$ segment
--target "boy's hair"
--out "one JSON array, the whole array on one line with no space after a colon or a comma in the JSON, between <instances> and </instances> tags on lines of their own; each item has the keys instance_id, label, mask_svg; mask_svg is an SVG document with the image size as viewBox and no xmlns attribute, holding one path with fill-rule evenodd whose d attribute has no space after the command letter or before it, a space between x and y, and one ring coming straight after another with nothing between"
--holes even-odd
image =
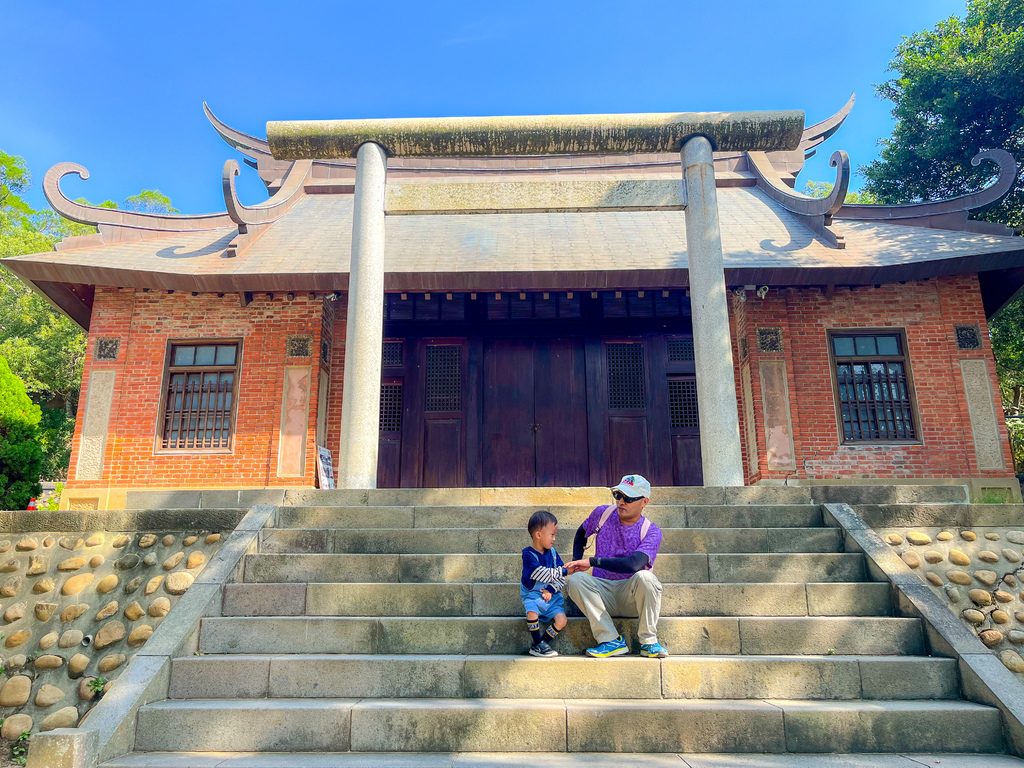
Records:
<instances>
[{"instance_id":1,"label":"boy's hair","mask_svg":"<svg viewBox=\"0 0 1024 768\"><path fill-rule=\"evenodd\" d=\"M529 520L527 528L529 533L532 535L534 531L539 530L550 524L557 524L557 518L551 513L545 510L541 510L534 513Z\"/></svg>"}]
</instances>

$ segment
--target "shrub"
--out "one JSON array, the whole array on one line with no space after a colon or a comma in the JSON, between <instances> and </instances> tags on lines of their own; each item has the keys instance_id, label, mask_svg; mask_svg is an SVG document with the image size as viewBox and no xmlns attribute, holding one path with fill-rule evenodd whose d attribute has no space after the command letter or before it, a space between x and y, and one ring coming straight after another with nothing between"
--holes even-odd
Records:
<instances>
[{"instance_id":1,"label":"shrub","mask_svg":"<svg viewBox=\"0 0 1024 768\"><path fill-rule=\"evenodd\" d=\"M21 380L12 373L6 359L0 356L0 509L25 509L30 498L39 496L42 489L39 481L44 465L44 454L40 443L39 426L41 415L40 407L31 401Z\"/></svg>"},{"instance_id":2,"label":"shrub","mask_svg":"<svg viewBox=\"0 0 1024 768\"><path fill-rule=\"evenodd\" d=\"M1024 477L1024 419L1018 418L1008 418L1006 421L1009 433L1010 443L1014 461L1015 472L1018 477Z\"/></svg>"}]
</instances>

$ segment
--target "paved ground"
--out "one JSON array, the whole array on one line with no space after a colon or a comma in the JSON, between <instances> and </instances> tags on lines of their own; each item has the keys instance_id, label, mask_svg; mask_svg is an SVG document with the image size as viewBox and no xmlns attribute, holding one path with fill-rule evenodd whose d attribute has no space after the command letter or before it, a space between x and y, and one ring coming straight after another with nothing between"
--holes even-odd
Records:
<instances>
[{"instance_id":1,"label":"paved ground","mask_svg":"<svg viewBox=\"0 0 1024 768\"><path fill-rule=\"evenodd\" d=\"M104 768L511 768L516 765L534 768L923 768L1024 768L1024 759L997 755L916 754L910 755L775 755L745 754L667 755L492 753L428 754L338 753L221 753L207 752L181 753L154 752L135 754L104 764Z\"/></svg>"}]
</instances>

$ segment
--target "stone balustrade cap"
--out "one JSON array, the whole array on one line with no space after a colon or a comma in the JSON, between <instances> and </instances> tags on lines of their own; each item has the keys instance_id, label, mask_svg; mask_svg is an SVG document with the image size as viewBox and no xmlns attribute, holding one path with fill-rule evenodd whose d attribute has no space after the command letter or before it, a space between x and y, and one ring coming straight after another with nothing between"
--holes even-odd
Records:
<instances>
[{"instance_id":1,"label":"stone balustrade cap","mask_svg":"<svg viewBox=\"0 0 1024 768\"><path fill-rule=\"evenodd\" d=\"M368 119L336 120L268 121L267 134L272 155L279 160L354 158L360 145L369 141L382 145L390 156L414 157L575 155L678 152L686 139L700 135L707 137L715 151L790 151L798 148L804 126L803 110L780 111L712 112L580 115Z\"/></svg>"}]
</instances>

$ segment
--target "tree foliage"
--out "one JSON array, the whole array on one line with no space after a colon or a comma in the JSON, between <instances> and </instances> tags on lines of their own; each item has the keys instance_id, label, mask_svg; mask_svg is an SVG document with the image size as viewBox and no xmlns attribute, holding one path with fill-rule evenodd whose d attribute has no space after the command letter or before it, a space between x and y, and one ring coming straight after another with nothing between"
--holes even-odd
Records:
<instances>
[{"instance_id":1,"label":"tree foliage","mask_svg":"<svg viewBox=\"0 0 1024 768\"><path fill-rule=\"evenodd\" d=\"M12 372L23 381L27 393L42 407L40 439L45 451L44 479L55 480L65 477L70 457L70 447L78 401L86 341L80 328L0 264L0 356L6 359ZM69 221L50 211L34 211L22 197L31 185L31 175L23 159L0 151L0 258L49 251L65 237L96 233L95 227ZM162 213L176 212L167 196L156 190L143 190L122 203L125 209ZM99 206L116 209L122 206L108 199Z\"/></svg>"},{"instance_id":2,"label":"tree foliage","mask_svg":"<svg viewBox=\"0 0 1024 768\"><path fill-rule=\"evenodd\" d=\"M1003 148L1020 160L1024 159L1024 8L1022 0L969 0L965 18L950 17L933 28L903 39L889 65L895 77L876 87L879 95L893 103L892 113L896 121L892 137L882 140L881 156L860 170L867 179L865 189L884 203L902 203L947 197L974 192L993 177L994 166L987 162L973 168L971 158L982 149ZM1019 181L1004 202L982 215L987 220L1006 223L1018 228L1024 225L1024 184Z\"/></svg>"},{"instance_id":3,"label":"tree foliage","mask_svg":"<svg viewBox=\"0 0 1024 768\"><path fill-rule=\"evenodd\" d=\"M832 191L835 185L830 182L808 181L804 184L803 193L808 196L816 198L826 198ZM844 199L844 203L851 204L876 204L878 201L873 195L865 191L848 191Z\"/></svg>"},{"instance_id":4,"label":"tree foliage","mask_svg":"<svg viewBox=\"0 0 1024 768\"><path fill-rule=\"evenodd\" d=\"M41 410L29 397L21 380L13 374L6 360L0 355L0 509L24 509L31 497L39 497L42 489L39 480L44 468L44 456L39 433Z\"/></svg>"}]
</instances>

